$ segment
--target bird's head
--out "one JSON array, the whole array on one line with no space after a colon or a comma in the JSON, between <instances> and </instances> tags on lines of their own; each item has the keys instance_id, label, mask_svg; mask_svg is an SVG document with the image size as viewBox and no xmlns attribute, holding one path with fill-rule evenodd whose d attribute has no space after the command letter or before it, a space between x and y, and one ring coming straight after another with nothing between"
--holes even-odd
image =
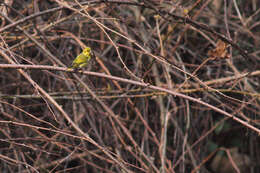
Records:
<instances>
[{"instance_id":1,"label":"bird's head","mask_svg":"<svg viewBox=\"0 0 260 173\"><path fill-rule=\"evenodd\" d=\"M90 47L86 47L83 51L83 54L87 56L89 56L91 53L91 48Z\"/></svg>"}]
</instances>

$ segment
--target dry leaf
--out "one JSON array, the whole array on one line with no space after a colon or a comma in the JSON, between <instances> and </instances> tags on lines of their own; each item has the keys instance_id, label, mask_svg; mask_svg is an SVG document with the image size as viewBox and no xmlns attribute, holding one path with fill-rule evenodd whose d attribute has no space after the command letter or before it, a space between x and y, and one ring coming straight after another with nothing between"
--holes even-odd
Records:
<instances>
[{"instance_id":1,"label":"dry leaf","mask_svg":"<svg viewBox=\"0 0 260 173\"><path fill-rule=\"evenodd\" d=\"M227 156L223 154L217 153L214 158L210 165L211 169L215 172L224 173L237 173L237 172L230 160ZM236 165L241 173L247 173L251 164L251 161L248 155L239 153L238 148L234 147L235 148L225 149L229 151L233 161Z\"/></svg>"},{"instance_id":2,"label":"dry leaf","mask_svg":"<svg viewBox=\"0 0 260 173\"><path fill-rule=\"evenodd\" d=\"M209 50L208 53L209 58L220 59L225 59L230 58L230 56L227 51L227 49L230 45L226 43L221 40L218 40L216 46L216 48L212 50Z\"/></svg>"}]
</instances>

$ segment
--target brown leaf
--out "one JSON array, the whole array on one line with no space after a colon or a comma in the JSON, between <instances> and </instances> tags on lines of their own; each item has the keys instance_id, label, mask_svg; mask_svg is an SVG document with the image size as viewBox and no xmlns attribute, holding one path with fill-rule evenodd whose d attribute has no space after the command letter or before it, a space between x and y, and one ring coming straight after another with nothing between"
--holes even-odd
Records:
<instances>
[{"instance_id":1,"label":"brown leaf","mask_svg":"<svg viewBox=\"0 0 260 173\"><path fill-rule=\"evenodd\" d=\"M226 43L221 40L218 40L216 46L216 48L208 51L208 55L210 58L219 59L225 59L230 58L230 56L227 51L227 49L230 45Z\"/></svg>"}]
</instances>

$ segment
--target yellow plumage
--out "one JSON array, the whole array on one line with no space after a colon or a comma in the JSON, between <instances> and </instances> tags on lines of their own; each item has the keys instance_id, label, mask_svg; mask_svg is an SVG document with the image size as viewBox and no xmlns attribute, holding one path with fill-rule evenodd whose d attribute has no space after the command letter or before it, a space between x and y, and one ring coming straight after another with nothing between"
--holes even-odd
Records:
<instances>
[{"instance_id":1,"label":"yellow plumage","mask_svg":"<svg viewBox=\"0 0 260 173\"><path fill-rule=\"evenodd\" d=\"M93 55L93 54L90 47L86 47L81 54L80 54L74 59L72 63L72 67L70 68L75 69L81 68L86 66Z\"/></svg>"}]
</instances>

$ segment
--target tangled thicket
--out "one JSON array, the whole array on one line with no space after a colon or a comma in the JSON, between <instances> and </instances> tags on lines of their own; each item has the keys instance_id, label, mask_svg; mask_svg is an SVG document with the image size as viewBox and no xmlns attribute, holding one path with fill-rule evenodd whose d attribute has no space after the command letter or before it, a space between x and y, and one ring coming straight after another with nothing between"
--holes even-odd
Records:
<instances>
[{"instance_id":1,"label":"tangled thicket","mask_svg":"<svg viewBox=\"0 0 260 173\"><path fill-rule=\"evenodd\" d=\"M0 149L0 172L167 172L239 172L260 172L259 134L260 90L259 70L260 54L260 5L259 1L197 0L192 1L148 0L133 1L117 0L68 1L52 0L40 1L24 0L16 1L8 0L3 2L0 8L1 25L0 66L0 122L1 126ZM73 60L88 45L96 55L86 69L72 71L67 69Z\"/></svg>"}]
</instances>

